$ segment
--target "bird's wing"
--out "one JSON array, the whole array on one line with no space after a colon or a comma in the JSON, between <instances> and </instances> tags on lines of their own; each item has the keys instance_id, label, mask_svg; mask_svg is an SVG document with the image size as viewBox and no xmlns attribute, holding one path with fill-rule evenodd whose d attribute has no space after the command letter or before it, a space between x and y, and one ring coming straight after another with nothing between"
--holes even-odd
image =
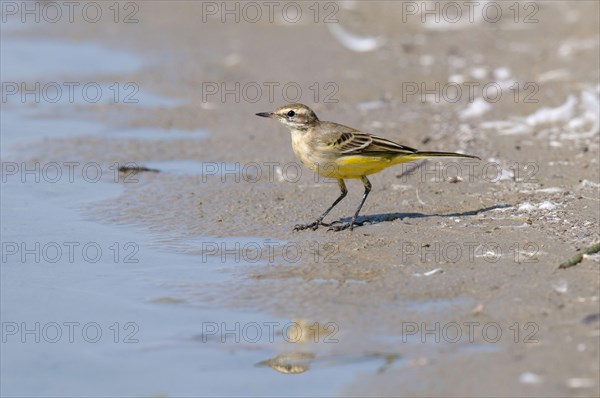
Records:
<instances>
[{"instance_id":1,"label":"bird's wing","mask_svg":"<svg viewBox=\"0 0 600 398\"><path fill-rule=\"evenodd\" d=\"M365 134L350 132L344 132L328 138L331 138L327 145L338 152L346 154L360 152L372 144L372 140L370 136Z\"/></svg>"},{"instance_id":2,"label":"bird's wing","mask_svg":"<svg viewBox=\"0 0 600 398\"><path fill-rule=\"evenodd\" d=\"M417 149L399 144L384 138L374 135L370 135L372 142L370 146L364 149L367 152L388 152L408 154L412 154L417 152Z\"/></svg>"},{"instance_id":3,"label":"bird's wing","mask_svg":"<svg viewBox=\"0 0 600 398\"><path fill-rule=\"evenodd\" d=\"M398 144L394 142L381 137L361 132L357 130L341 125L336 125L333 129L329 126L328 133L321 135L323 144L326 148L340 153L345 155L349 155L385 153L411 154L417 152L416 149Z\"/></svg>"}]
</instances>

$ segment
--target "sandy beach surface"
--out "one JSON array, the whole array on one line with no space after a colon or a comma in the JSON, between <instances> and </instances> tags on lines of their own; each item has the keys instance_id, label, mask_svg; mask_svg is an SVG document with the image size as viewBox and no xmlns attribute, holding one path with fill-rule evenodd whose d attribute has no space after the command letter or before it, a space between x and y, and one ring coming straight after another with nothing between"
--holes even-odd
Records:
<instances>
[{"instance_id":1,"label":"sandy beach surface","mask_svg":"<svg viewBox=\"0 0 600 398\"><path fill-rule=\"evenodd\" d=\"M91 23L94 9L77 8L70 23L65 3L56 2L63 14L56 22L49 2L38 2L40 23L23 13L21 2L3 2L2 44L2 396L600 396L600 254L586 255L578 265L562 270L557 266L600 240L599 2L594 1L480 2L471 10L444 2L273 2L272 16L265 2L138 1L93 3L103 16ZM369 178L374 186L353 232L293 231L294 224L312 222L339 194L337 183L316 176L296 161L287 129L254 113L270 111L288 101L309 104L321 119L338 122L423 150L455 151L479 156L482 160L437 159L395 166ZM361 182L348 181L349 195L325 220L350 219L363 193ZM98 342L78 330L70 342L67 323L97 324L103 333ZM104 253L97 263L83 247L91 242ZM75 242L74 259L67 257L69 242ZM53 262L55 246L62 248L62 257ZM72 101L65 81L74 83ZM150 169L118 171L122 166ZM435 14L423 16L428 5Z\"/></svg>"}]
</instances>

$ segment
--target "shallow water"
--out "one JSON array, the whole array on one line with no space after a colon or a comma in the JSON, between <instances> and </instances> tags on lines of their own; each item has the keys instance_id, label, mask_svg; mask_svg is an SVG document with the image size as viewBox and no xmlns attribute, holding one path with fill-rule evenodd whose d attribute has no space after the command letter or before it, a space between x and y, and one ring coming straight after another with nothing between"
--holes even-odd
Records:
<instances>
[{"instance_id":1,"label":"shallow water","mask_svg":"<svg viewBox=\"0 0 600 398\"><path fill-rule=\"evenodd\" d=\"M82 180L71 183L22 183L18 178L9 178L2 191L3 251L1 282L3 323L2 388L3 395L18 396L58 395L62 396L183 395L292 395L301 388L305 395L332 394L351 380L355 372L375 372L383 363L382 357L366 355L343 358L327 356L319 358L320 346L301 347L286 342L280 333L283 326L292 322L259 312L239 311L224 308L217 302L199 304L187 301L177 286L218 281L234 277L221 271L249 265L243 262L224 262L217 257L181 254L167 244L156 244L165 236L153 236L136 228L105 225L86 220L80 210L82 204L113 198L121 193L122 186L109 183L90 184ZM303 349L316 355L306 365L319 370L291 379L282 379L279 373L258 364L283 353ZM253 331L242 332L247 324L260 325L263 336L255 342ZM273 333L275 345L269 340L265 324L277 323ZM227 238L195 240L195 244L228 242ZM202 332L213 332L210 339L202 341ZM246 238L251 243L258 239Z\"/></svg>"},{"instance_id":2,"label":"shallow water","mask_svg":"<svg viewBox=\"0 0 600 398\"><path fill-rule=\"evenodd\" d=\"M2 394L12 396L62 396L249 395L317 395L331 395L353 380L357 373L376 373L386 362L385 355L365 352L349 355L331 354L331 344L293 344L286 339L285 327L298 325L296 321L278 318L258 311L237 311L223 306L218 299L199 303L181 287L200 283L204 286L227 279L230 283L236 269L261 262L224 261L217 256L185 254L206 244L239 244L240 238L203 238L183 239L150 233L143 229L105 224L89 220L82 208L103 200L111 200L123 194L123 185L106 181L90 182L77 175L71 180L66 175L55 183L19 172L14 174L3 171L2 204L2 231L3 255L1 271L2 319ZM18 101L2 108L2 159L19 160L21 155L14 145L40 145L40 140L91 135L127 140L201 139L206 132L166 131L155 129L114 129L97 121L74 117L73 112L52 112L59 104L18 105ZM59 75L73 77L83 70L87 73L110 73L130 71L140 66L139 58L115 53L90 43L76 44L57 42L39 43L26 40L10 41L2 49L10 54L10 61L3 65L9 78L34 78ZM183 161L149 161L144 165L172 175L199 174L202 169L200 162ZM113 60L110 67L89 68L109 57ZM261 336L256 342L249 332L259 324ZM244 242L265 242L265 238L246 237ZM37 61L41 58L51 59L43 69ZM281 376L289 372L290 360L295 377ZM66 70L62 65L73 56L73 63ZM275 325L270 337L265 325Z\"/></svg>"},{"instance_id":3,"label":"shallow water","mask_svg":"<svg viewBox=\"0 0 600 398\"><path fill-rule=\"evenodd\" d=\"M2 40L2 77L4 82L29 80L45 78L49 81L71 81L75 77L82 78L88 76L106 75L131 72L138 70L143 64L142 58L129 52L113 50L91 42L78 43L55 40L24 39L10 36Z\"/></svg>"}]
</instances>

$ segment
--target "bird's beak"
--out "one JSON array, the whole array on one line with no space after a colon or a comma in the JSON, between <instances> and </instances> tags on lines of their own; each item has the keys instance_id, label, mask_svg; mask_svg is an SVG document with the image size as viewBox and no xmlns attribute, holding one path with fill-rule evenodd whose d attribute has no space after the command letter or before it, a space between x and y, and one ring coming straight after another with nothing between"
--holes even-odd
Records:
<instances>
[{"instance_id":1,"label":"bird's beak","mask_svg":"<svg viewBox=\"0 0 600 398\"><path fill-rule=\"evenodd\" d=\"M274 113L270 112L263 112L259 113L256 113L257 116L263 117L272 118L274 117Z\"/></svg>"}]
</instances>

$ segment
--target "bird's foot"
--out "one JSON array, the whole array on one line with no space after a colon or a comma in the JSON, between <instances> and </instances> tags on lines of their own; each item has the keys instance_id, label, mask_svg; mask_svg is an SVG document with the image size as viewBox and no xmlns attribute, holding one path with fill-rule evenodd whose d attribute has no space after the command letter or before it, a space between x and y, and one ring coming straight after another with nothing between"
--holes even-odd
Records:
<instances>
[{"instance_id":1,"label":"bird's foot","mask_svg":"<svg viewBox=\"0 0 600 398\"><path fill-rule=\"evenodd\" d=\"M308 229L312 229L313 231L317 230L320 225L328 226L329 225L323 223L322 220L318 219L317 220L311 223L307 224L299 224L295 225L293 230L295 231L299 231Z\"/></svg>"},{"instance_id":2,"label":"bird's foot","mask_svg":"<svg viewBox=\"0 0 600 398\"><path fill-rule=\"evenodd\" d=\"M352 221L344 223L340 222L342 221L337 221L330 224L330 227L326 230L328 231L332 231L337 232L342 231L348 229L350 229L350 231L353 231L354 226L361 226L365 223L363 222L357 222L353 219ZM338 223L341 225L332 225L335 224Z\"/></svg>"},{"instance_id":3,"label":"bird's foot","mask_svg":"<svg viewBox=\"0 0 600 398\"><path fill-rule=\"evenodd\" d=\"M299 224L295 225L293 230L295 231L299 231L307 229L317 230L319 226L329 227L328 231L333 229L331 228L336 228L335 224L344 224L341 220L337 220L330 223L326 223L321 220L317 220L311 223L307 224ZM362 225L362 223L354 223L357 225Z\"/></svg>"}]
</instances>

